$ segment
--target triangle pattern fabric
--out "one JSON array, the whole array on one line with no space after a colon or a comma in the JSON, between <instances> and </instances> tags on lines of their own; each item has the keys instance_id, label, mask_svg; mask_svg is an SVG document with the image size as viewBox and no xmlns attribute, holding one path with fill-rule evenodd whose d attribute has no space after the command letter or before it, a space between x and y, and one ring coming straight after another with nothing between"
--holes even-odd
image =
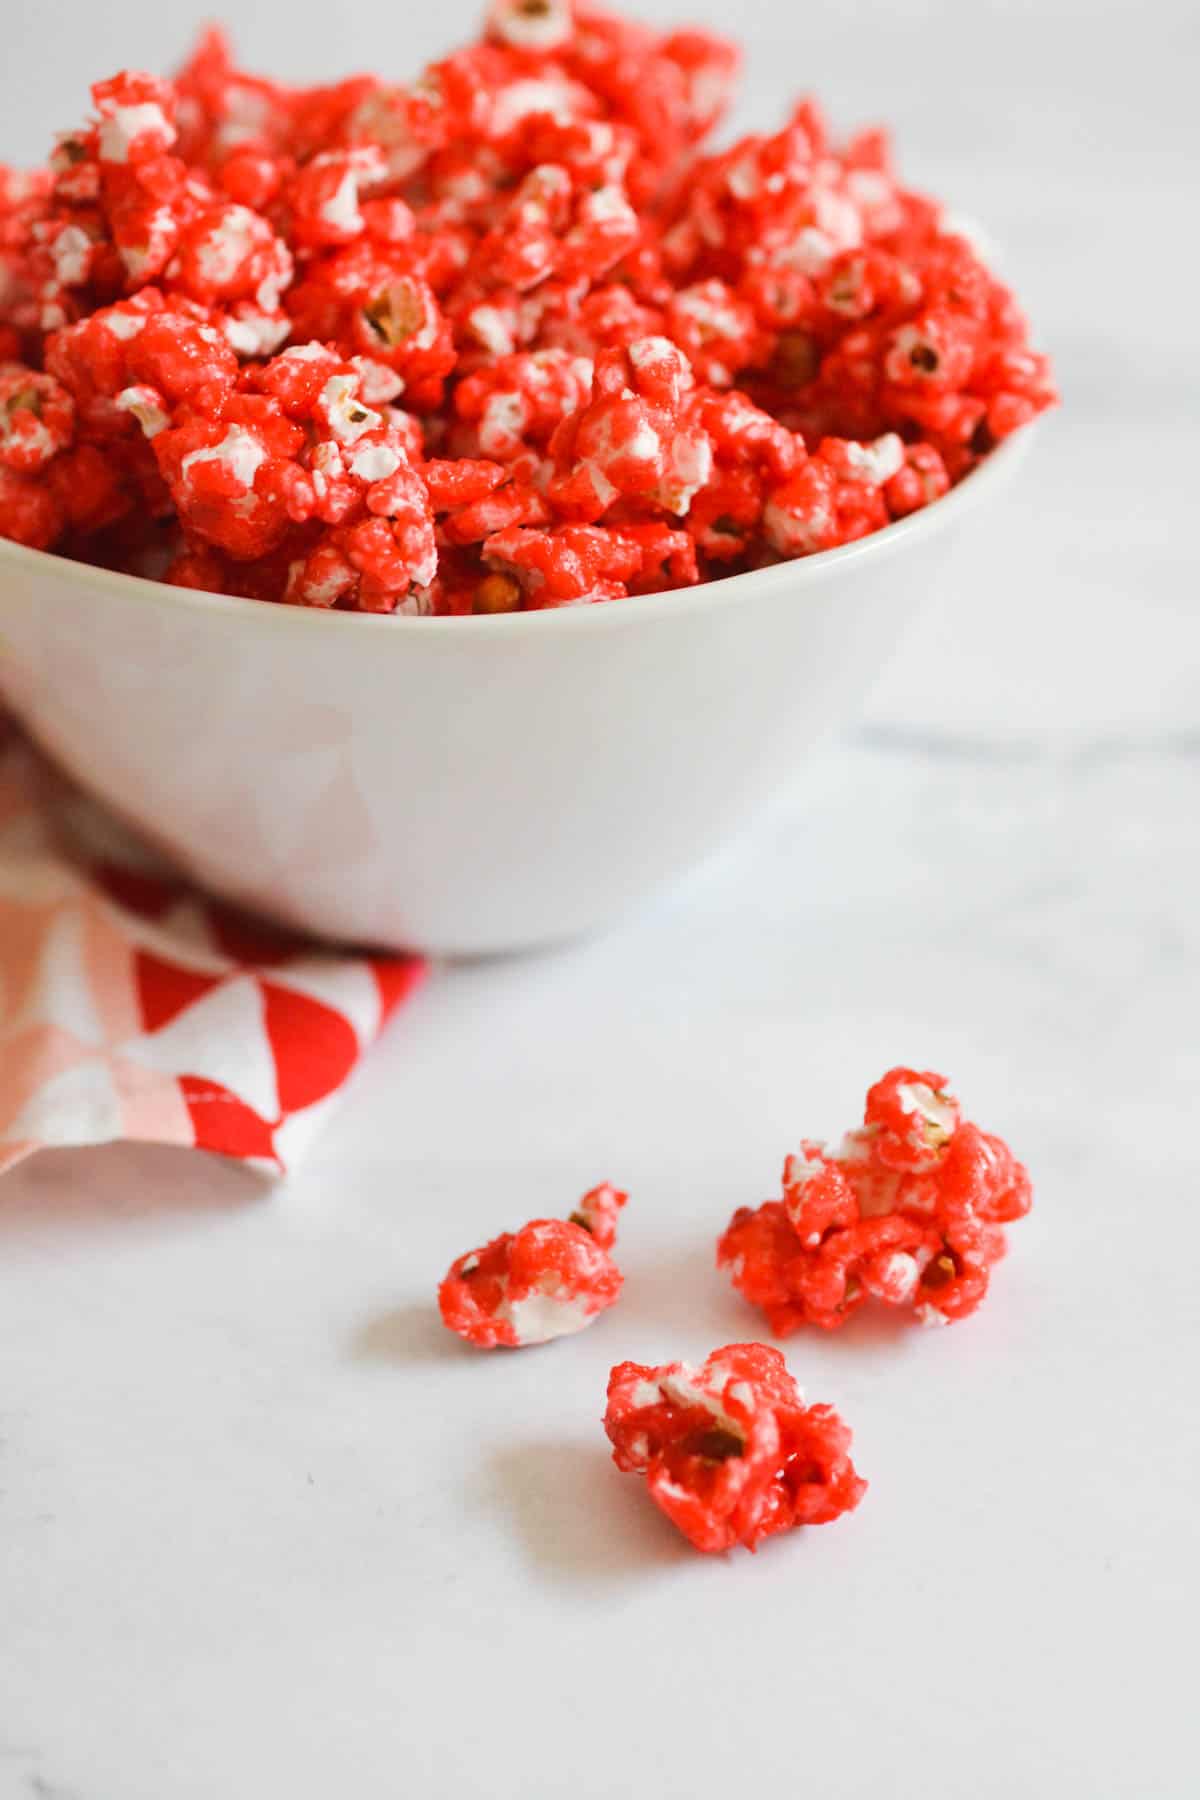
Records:
<instances>
[{"instance_id":1,"label":"triangle pattern fabric","mask_svg":"<svg viewBox=\"0 0 1200 1800\"><path fill-rule=\"evenodd\" d=\"M218 986L223 977L189 969L140 948L135 954L135 968L142 1023L148 1032L159 1031L195 1002Z\"/></svg>"},{"instance_id":2,"label":"triangle pattern fabric","mask_svg":"<svg viewBox=\"0 0 1200 1800\"><path fill-rule=\"evenodd\" d=\"M144 1067L191 1076L226 1087L263 1117L275 1118L279 1111L275 1063L265 1026L262 984L251 974L243 974L221 979L162 1027L121 1044L123 1058Z\"/></svg>"},{"instance_id":3,"label":"triangle pattern fabric","mask_svg":"<svg viewBox=\"0 0 1200 1800\"><path fill-rule=\"evenodd\" d=\"M278 1174L303 1146L392 1012L409 996L424 972L419 959L325 952L217 904L184 883L47 765L0 713L0 1172L42 1147L93 1144L128 1138L202 1148ZM322 715L311 745L315 763L338 763L342 721ZM278 858L279 847L264 840L264 866Z\"/></svg>"}]
</instances>

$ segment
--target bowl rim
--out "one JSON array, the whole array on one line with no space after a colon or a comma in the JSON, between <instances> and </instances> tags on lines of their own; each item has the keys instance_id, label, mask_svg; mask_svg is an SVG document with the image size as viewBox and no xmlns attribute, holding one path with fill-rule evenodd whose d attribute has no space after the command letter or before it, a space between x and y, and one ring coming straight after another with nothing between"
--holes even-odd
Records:
<instances>
[{"instance_id":1,"label":"bowl rim","mask_svg":"<svg viewBox=\"0 0 1200 1800\"><path fill-rule=\"evenodd\" d=\"M682 617L713 607L735 604L781 584L813 585L853 563L894 553L914 538L947 525L977 502L1023 460L1038 424L1032 421L1000 443L962 480L932 504L844 546L683 588L632 596L616 601L493 615L440 616L366 613L271 603L176 586L87 564L0 538L0 578L27 574L73 576L79 586L131 601L266 623L266 629L388 634L429 639L451 636L470 640L486 635L513 638L530 633L574 633L618 629L663 616Z\"/></svg>"}]
</instances>

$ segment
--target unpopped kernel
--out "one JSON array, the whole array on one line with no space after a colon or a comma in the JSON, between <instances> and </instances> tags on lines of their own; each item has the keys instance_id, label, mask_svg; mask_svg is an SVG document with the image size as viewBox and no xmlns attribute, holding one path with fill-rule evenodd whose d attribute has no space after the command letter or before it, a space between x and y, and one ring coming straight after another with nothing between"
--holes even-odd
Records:
<instances>
[{"instance_id":1,"label":"unpopped kernel","mask_svg":"<svg viewBox=\"0 0 1200 1800\"><path fill-rule=\"evenodd\" d=\"M654 1368L627 1361L611 1370L605 1425L618 1469L644 1476L650 1497L698 1550L720 1553L740 1543L753 1551L767 1537L803 1525L829 1522L857 1506L868 1484L857 1475L849 1455L851 1434L836 1412L827 1405L807 1406L777 1349L749 1342L716 1349L697 1369L680 1362Z\"/></svg>"},{"instance_id":2,"label":"unpopped kernel","mask_svg":"<svg viewBox=\"0 0 1200 1800\"><path fill-rule=\"evenodd\" d=\"M832 1151L810 1139L784 1163L782 1199L738 1209L718 1243L717 1260L741 1294L764 1311L773 1332L784 1336L806 1324L837 1330L868 1299L911 1309L924 1324L944 1325L973 1313L987 1292L991 1269L1006 1251L1002 1225L1024 1216L1033 1200L1028 1173L1002 1141L966 1121L941 1074L897 1067L868 1091L863 1124Z\"/></svg>"},{"instance_id":3,"label":"unpopped kernel","mask_svg":"<svg viewBox=\"0 0 1200 1800\"><path fill-rule=\"evenodd\" d=\"M59 138L43 171L0 170L0 534L41 549L182 585L317 608L417 614L491 614L584 604L692 584L841 546L932 503L1056 397L1015 302L941 206L901 185L879 131L836 142L811 99L797 105L781 129L706 149L730 96L738 58L734 46L701 30L660 31L564 0L492 0L481 37L405 84L370 75L299 90L238 71L220 34L209 32L173 83L131 70L95 85L90 120Z\"/></svg>"},{"instance_id":4,"label":"unpopped kernel","mask_svg":"<svg viewBox=\"0 0 1200 1800\"><path fill-rule=\"evenodd\" d=\"M586 1194L567 1220L541 1219L528 1223L515 1233L503 1233L485 1246L457 1258L440 1286L438 1300L443 1321L449 1329L480 1348L523 1347L580 1331L619 1297L623 1277L609 1253L615 1243L617 1219L628 1195L604 1183Z\"/></svg>"}]
</instances>

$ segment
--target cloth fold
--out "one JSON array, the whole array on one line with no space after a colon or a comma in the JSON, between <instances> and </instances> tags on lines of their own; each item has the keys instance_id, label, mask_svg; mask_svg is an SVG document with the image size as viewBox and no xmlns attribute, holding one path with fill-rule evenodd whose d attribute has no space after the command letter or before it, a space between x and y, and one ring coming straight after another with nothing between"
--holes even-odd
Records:
<instances>
[{"instance_id":1,"label":"cloth fold","mask_svg":"<svg viewBox=\"0 0 1200 1800\"><path fill-rule=\"evenodd\" d=\"M319 948L264 925L198 893L97 805L57 774L0 711L0 1172L38 1148L136 1139L204 1148L279 1174L293 1163L367 1049L423 976L424 964L413 957L373 957Z\"/></svg>"}]
</instances>

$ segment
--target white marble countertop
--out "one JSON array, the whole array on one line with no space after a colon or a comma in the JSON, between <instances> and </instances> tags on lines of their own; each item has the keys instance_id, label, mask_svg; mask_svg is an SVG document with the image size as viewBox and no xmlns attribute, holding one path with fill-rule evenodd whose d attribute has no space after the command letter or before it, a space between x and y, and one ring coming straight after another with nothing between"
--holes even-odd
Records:
<instances>
[{"instance_id":1,"label":"white marble countertop","mask_svg":"<svg viewBox=\"0 0 1200 1800\"><path fill-rule=\"evenodd\" d=\"M301 1800L402 1794L420 1800L709 1800L753 1790L931 1800L1194 1795L1194 1693L1182 1606L1199 1573L1195 1412L1200 950L1200 623L1193 530L1195 350L1165 298L1197 273L1185 219L1184 71L1195 15L1164 0L1143 7L1130 65L1118 8L1051 7L1028 45L1004 7L880 3L826 20L783 69L789 9L751 0L759 92L773 103L811 74L843 116L898 115L924 180L955 169L964 205L988 218L1059 361L1069 404L951 587L933 600L853 731L815 756L793 803L684 892L604 941L554 956L441 971L383 1041L297 1176L275 1191L203 1157L134 1148L44 1155L0 1184L0 1800ZM622 1357L697 1356L756 1327L711 1269L712 1238L735 1204L765 1198L794 1139L850 1123L869 1079L900 1058L947 1068L981 1122L1006 1134L1035 1171L1038 1198L980 1316L947 1334L868 1326L787 1346L807 1393L844 1408L871 1491L854 1517L735 1559L695 1557L610 1464L599 1424L608 1365ZM601 1176L630 1187L622 1306L581 1338L522 1357L473 1357L439 1329L430 1291L454 1253L505 1225L558 1207ZM14 129L77 110L72 84L115 60L101 37L170 59L180 14L128 2L64 35L52 4L31 25ZM262 61L285 12L261 5L245 33ZM314 38L289 19L296 71L322 66ZM1156 103L1137 85L1151 45ZM372 60L360 27L343 60Z\"/></svg>"}]
</instances>

